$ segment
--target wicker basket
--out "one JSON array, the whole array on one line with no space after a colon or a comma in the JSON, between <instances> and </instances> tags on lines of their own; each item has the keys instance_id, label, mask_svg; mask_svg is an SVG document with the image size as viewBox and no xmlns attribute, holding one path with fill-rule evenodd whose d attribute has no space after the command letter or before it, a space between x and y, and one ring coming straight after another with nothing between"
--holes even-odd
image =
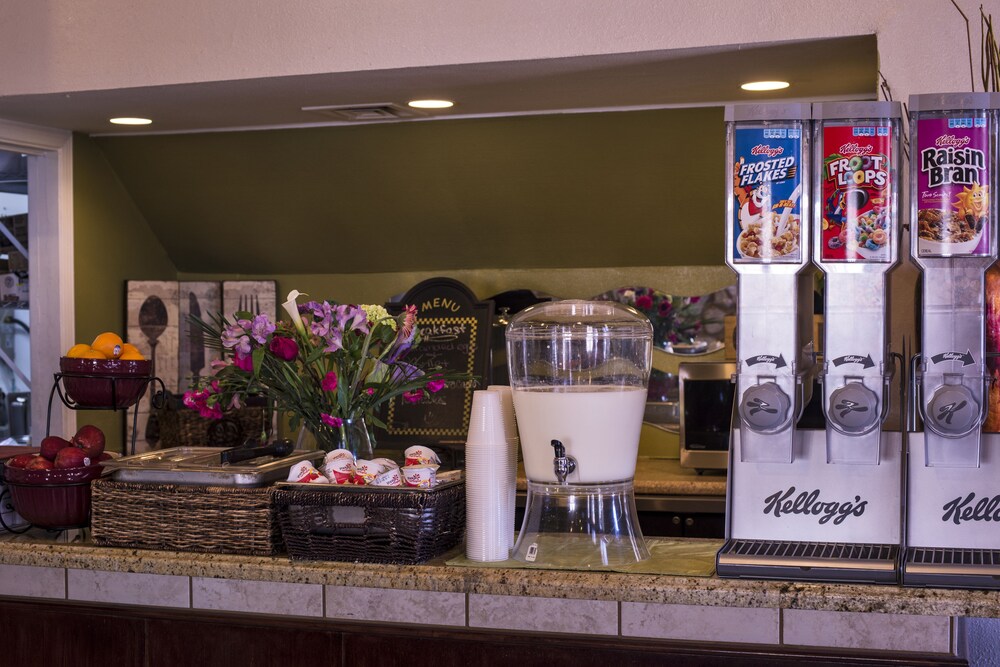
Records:
<instances>
[{"instance_id":1,"label":"wicker basket","mask_svg":"<svg viewBox=\"0 0 1000 667\"><path fill-rule=\"evenodd\" d=\"M207 446L230 447L241 445L247 437L259 436L266 422L266 411L263 406L255 405L227 411L221 420L204 419L195 410L185 407L180 396L169 396L166 401L164 407L156 412L156 420L159 430L158 436L159 448L165 448L179 446Z\"/></svg>"},{"instance_id":2,"label":"wicker basket","mask_svg":"<svg viewBox=\"0 0 1000 667\"><path fill-rule=\"evenodd\" d=\"M273 488L253 488L124 482L97 480L92 483L92 502L91 523L93 539L97 544L120 547L253 555L274 555L284 550L273 502Z\"/></svg>"},{"instance_id":3,"label":"wicker basket","mask_svg":"<svg viewBox=\"0 0 1000 667\"><path fill-rule=\"evenodd\" d=\"M274 501L288 553L293 559L402 564L421 563L445 553L460 542L465 528L465 482L453 482L431 490L347 488L326 486L307 488L282 487L275 491Z\"/></svg>"}]
</instances>

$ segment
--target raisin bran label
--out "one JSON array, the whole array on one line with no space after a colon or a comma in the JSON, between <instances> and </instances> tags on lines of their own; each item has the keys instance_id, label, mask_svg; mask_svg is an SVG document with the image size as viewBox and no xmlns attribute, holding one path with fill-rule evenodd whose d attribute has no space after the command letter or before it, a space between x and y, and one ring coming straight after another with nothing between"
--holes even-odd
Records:
<instances>
[{"instance_id":1,"label":"raisin bran label","mask_svg":"<svg viewBox=\"0 0 1000 667\"><path fill-rule=\"evenodd\" d=\"M733 185L734 209L732 259L739 262L783 261L797 263L801 261L800 227L801 217L800 200L802 176L801 172L802 132L800 127L771 127L764 128L736 128L734 135L735 157Z\"/></svg>"},{"instance_id":2,"label":"raisin bran label","mask_svg":"<svg viewBox=\"0 0 1000 667\"><path fill-rule=\"evenodd\" d=\"M832 125L823 127L823 160L821 173L822 203L822 261L890 262L891 248L895 234L892 206L892 179L896 173L892 152L893 130L889 125Z\"/></svg>"},{"instance_id":3,"label":"raisin bran label","mask_svg":"<svg viewBox=\"0 0 1000 667\"><path fill-rule=\"evenodd\" d=\"M921 256L988 255L990 250L989 189L990 167L989 143L990 135L989 120L983 112L970 111L946 117L923 118L917 119L917 145L914 149L911 169L917 169L917 191L915 195L917 211L917 254Z\"/></svg>"}]
</instances>

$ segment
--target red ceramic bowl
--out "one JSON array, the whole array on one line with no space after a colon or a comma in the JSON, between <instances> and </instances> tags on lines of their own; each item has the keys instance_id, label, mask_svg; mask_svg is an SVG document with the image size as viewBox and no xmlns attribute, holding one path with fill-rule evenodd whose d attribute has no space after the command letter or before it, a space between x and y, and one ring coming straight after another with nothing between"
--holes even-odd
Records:
<instances>
[{"instance_id":1,"label":"red ceramic bowl","mask_svg":"<svg viewBox=\"0 0 1000 667\"><path fill-rule=\"evenodd\" d=\"M63 386L68 397L80 407L93 408L119 409L126 408L136 403L145 392L152 370L152 362L147 360L88 359L63 357L59 360Z\"/></svg>"},{"instance_id":2,"label":"red ceramic bowl","mask_svg":"<svg viewBox=\"0 0 1000 667\"><path fill-rule=\"evenodd\" d=\"M67 469L33 470L3 466L4 478L10 492L12 504L17 513L35 526L52 529L66 529L83 527L89 525L91 502L91 480L99 478L104 469L99 463L84 467Z\"/></svg>"}]
</instances>

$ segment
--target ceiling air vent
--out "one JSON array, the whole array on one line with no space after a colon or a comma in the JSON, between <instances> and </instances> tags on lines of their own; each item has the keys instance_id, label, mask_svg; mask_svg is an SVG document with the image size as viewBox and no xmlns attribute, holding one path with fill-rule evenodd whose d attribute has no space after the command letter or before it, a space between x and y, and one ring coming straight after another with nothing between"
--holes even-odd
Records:
<instances>
[{"instance_id":1,"label":"ceiling air vent","mask_svg":"<svg viewBox=\"0 0 1000 667\"><path fill-rule=\"evenodd\" d=\"M393 103L375 103L369 104L312 106L302 107L302 111L321 115L341 121L354 122L365 122L388 121L414 118L423 115L413 109L397 105Z\"/></svg>"}]
</instances>

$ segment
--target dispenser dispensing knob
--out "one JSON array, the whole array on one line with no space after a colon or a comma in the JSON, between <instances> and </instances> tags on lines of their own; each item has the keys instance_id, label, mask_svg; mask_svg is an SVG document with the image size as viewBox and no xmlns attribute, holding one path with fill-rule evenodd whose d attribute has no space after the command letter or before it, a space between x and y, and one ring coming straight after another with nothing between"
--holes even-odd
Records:
<instances>
[{"instance_id":1,"label":"dispenser dispensing knob","mask_svg":"<svg viewBox=\"0 0 1000 667\"><path fill-rule=\"evenodd\" d=\"M576 468L576 463L575 459L566 455L565 446L558 440L554 439L550 442L554 449L555 457L553 461L554 472L560 484L565 484L568 477Z\"/></svg>"},{"instance_id":2,"label":"dispenser dispensing knob","mask_svg":"<svg viewBox=\"0 0 1000 667\"><path fill-rule=\"evenodd\" d=\"M748 388L743 394L739 408L741 419L753 430L763 432L773 432L778 430L788 419L791 401L785 392L775 382L766 382Z\"/></svg>"},{"instance_id":3,"label":"dispenser dispensing knob","mask_svg":"<svg viewBox=\"0 0 1000 667\"><path fill-rule=\"evenodd\" d=\"M939 388L927 404L925 416L933 430L944 436L960 437L972 431L978 424L980 413L980 407L972 393L967 387L960 385L946 385Z\"/></svg>"},{"instance_id":4,"label":"dispenser dispensing knob","mask_svg":"<svg viewBox=\"0 0 1000 667\"><path fill-rule=\"evenodd\" d=\"M851 382L831 392L827 412L827 417L836 429L846 434L861 435L870 431L877 423L880 417L878 396L869 388L858 382Z\"/></svg>"}]
</instances>

